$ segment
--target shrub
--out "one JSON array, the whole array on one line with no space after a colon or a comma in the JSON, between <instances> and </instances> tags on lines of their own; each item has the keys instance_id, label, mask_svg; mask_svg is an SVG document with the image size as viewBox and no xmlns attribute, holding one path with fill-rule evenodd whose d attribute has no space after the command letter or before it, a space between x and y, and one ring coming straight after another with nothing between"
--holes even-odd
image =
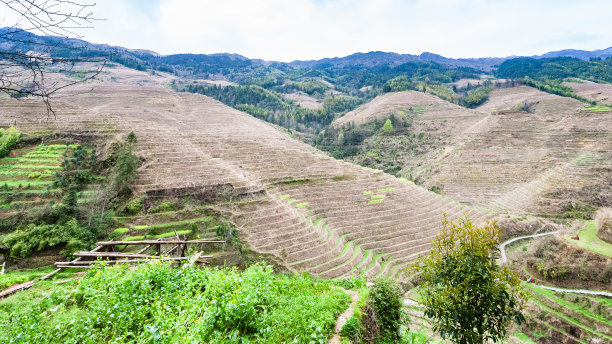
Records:
<instances>
[{"instance_id":1,"label":"shrub","mask_svg":"<svg viewBox=\"0 0 612 344\"><path fill-rule=\"evenodd\" d=\"M596 214L595 218L597 222L598 230L597 236L601 239L607 242L612 243L612 208L601 208Z\"/></svg>"},{"instance_id":2,"label":"shrub","mask_svg":"<svg viewBox=\"0 0 612 344\"><path fill-rule=\"evenodd\" d=\"M21 133L13 126L5 130L0 128L0 158L4 157L8 154L18 141L20 137Z\"/></svg>"},{"instance_id":3,"label":"shrub","mask_svg":"<svg viewBox=\"0 0 612 344\"><path fill-rule=\"evenodd\" d=\"M394 280L387 279L382 279L375 282L370 293L369 303L371 304L376 314L376 317L381 334L381 342L395 343L399 338L401 325L403 321L402 304L402 291Z\"/></svg>"},{"instance_id":4,"label":"shrub","mask_svg":"<svg viewBox=\"0 0 612 344\"><path fill-rule=\"evenodd\" d=\"M158 213L163 212L174 211L179 209L179 207L176 203L168 201L163 201L160 205L153 209L148 212L153 213Z\"/></svg>"},{"instance_id":5,"label":"shrub","mask_svg":"<svg viewBox=\"0 0 612 344\"><path fill-rule=\"evenodd\" d=\"M341 331L341 335L356 343L397 343L400 339L400 329L402 325L408 322L407 314L402 309L402 291L394 280L387 279L381 279L376 281L371 288L362 288L360 291L360 297L353 315L345 324Z\"/></svg>"},{"instance_id":6,"label":"shrub","mask_svg":"<svg viewBox=\"0 0 612 344\"><path fill-rule=\"evenodd\" d=\"M132 216L140 213L142 209L143 205L143 200L144 199L140 198L138 199L132 200L125 204L124 208L123 209L122 214L128 216Z\"/></svg>"},{"instance_id":7,"label":"shrub","mask_svg":"<svg viewBox=\"0 0 612 344\"><path fill-rule=\"evenodd\" d=\"M65 244L66 246L62 252L65 256L69 256L76 251L90 248L96 239L96 235L89 228L79 225L76 219L72 219L63 224L40 224L42 225L29 224L24 228L18 229L6 236L3 243L9 246L11 250L11 255L25 258L35 252Z\"/></svg>"},{"instance_id":8,"label":"shrub","mask_svg":"<svg viewBox=\"0 0 612 344\"><path fill-rule=\"evenodd\" d=\"M394 128L392 123L390 119L387 119L384 124L383 127L383 132L386 134L391 134L394 132Z\"/></svg>"}]
</instances>

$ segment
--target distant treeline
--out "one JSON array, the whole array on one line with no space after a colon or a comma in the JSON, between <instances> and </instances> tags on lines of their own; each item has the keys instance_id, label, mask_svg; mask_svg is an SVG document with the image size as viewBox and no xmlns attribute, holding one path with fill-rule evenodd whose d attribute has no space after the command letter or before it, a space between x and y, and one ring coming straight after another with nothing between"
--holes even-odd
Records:
<instances>
[{"instance_id":1,"label":"distant treeline","mask_svg":"<svg viewBox=\"0 0 612 344\"><path fill-rule=\"evenodd\" d=\"M556 58L545 58L541 59L527 58L517 58L505 61L499 67L496 73L497 77L504 78L521 78L528 77L534 79L546 79L551 80L569 78L578 78L598 82L612 83L612 58L603 59L594 59L586 61L575 58L565 57L558 57Z\"/></svg>"}]
</instances>

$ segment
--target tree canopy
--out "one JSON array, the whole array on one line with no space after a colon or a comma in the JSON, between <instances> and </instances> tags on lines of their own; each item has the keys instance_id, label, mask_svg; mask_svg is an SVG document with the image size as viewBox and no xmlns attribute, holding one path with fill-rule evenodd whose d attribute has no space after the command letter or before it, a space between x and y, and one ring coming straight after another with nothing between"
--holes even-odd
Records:
<instances>
[{"instance_id":1,"label":"tree canopy","mask_svg":"<svg viewBox=\"0 0 612 344\"><path fill-rule=\"evenodd\" d=\"M513 321L520 325L525 320L521 312L527 295L517 275L506 267L499 266L496 260L500 257L499 243L500 227L494 222L489 222L479 228L467 216L454 223L444 218L441 233L435 238L431 252L414 267L416 272L420 273L420 293L425 309L425 315L433 320L434 329L443 337L460 344L484 343L490 340L497 342L506 336L509 325Z\"/></svg>"}]
</instances>

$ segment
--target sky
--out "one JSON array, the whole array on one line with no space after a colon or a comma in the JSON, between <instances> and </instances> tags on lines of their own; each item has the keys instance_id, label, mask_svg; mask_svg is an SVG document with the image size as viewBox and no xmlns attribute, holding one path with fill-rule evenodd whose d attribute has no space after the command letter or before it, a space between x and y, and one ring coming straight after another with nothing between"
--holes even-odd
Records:
<instances>
[{"instance_id":1,"label":"sky","mask_svg":"<svg viewBox=\"0 0 612 344\"><path fill-rule=\"evenodd\" d=\"M83 38L91 42L123 46L128 48L152 50L162 54L187 53L236 53L252 58L280 61L306 60L349 55L356 52L383 51L414 54L432 52L448 57L494 57L541 54L550 51L572 48L587 50L604 49L612 46L612 0L406 0L138 0L97 0L93 15L104 20L93 22L93 28L81 31Z\"/></svg>"}]
</instances>

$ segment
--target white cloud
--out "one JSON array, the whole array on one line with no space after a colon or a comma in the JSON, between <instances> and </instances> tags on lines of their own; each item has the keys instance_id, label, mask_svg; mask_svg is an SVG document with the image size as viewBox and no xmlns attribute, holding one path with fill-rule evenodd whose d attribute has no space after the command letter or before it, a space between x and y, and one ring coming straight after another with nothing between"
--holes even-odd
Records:
<instances>
[{"instance_id":1,"label":"white cloud","mask_svg":"<svg viewBox=\"0 0 612 344\"><path fill-rule=\"evenodd\" d=\"M348 55L352 53L378 50L417 54L427 51L450 57L472 57L540 54L552 50L571 48L592 50L612 46L612 22L608 19L612 10L612 2L605 0L586 0L582 1L552 0L448 0L357 0L180 0L136 1L107 0L97 4L96 15L107 19L85 34L85 39L96 42L154 50L164 54L189 52L194 53L209 53L226 52L237 53L253 58L286 61Z\"/></svg>"}]
</instances>

